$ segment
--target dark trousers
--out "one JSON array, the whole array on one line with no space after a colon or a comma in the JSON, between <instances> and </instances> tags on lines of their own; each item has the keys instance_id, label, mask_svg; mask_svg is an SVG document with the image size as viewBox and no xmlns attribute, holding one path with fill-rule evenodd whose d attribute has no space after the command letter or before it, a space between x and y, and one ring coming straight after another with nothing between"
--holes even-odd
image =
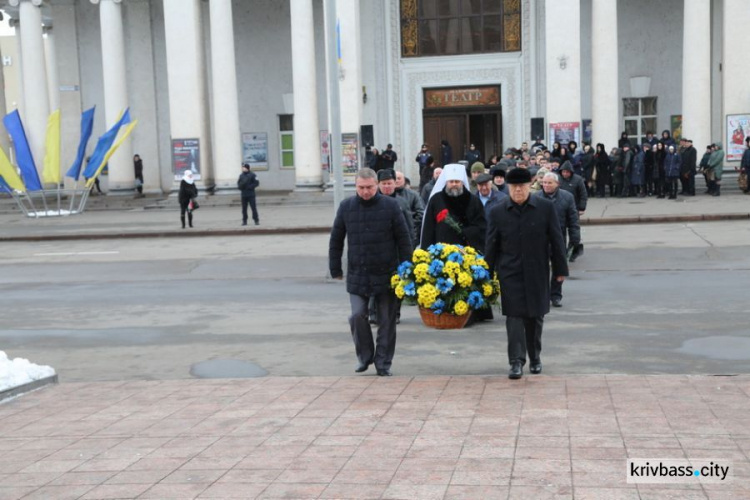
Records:
<instances>
[{"instance_id":1,"label":"dark trousers","mask_svg":"<svg viewBox=\"0 0 750 500\"><path fill-rule=\"evenodd\" d=\"M555 299L562 300L563 295L562 294L562 287L563 283L558 281L555 276L552 276L550 283L550 299L553 300Z\"/></svg>"},{"instance_id":2,"label":"dark trousers","mask_svg":"<svg viewBox=\"0 0 750 500\"><path fill-rule=\"evenodd\" d=\"M667 186L667 190L670 199L675 199L677 196L678 182L678 178L667 178L666 181Z\"/></svg>"},{"instance_id":3,"label":"dark trousers","mask_svg":"<svg viewBox=\"0 0 750 500\"><path fill-rule=\"evenodd\" d=\"M187 212L188 222L190 227L192 227L192 223L193 219L192 211L188 210L187 205L183 206L182 204L181 206L181 218L182 228L185 228L185 215Z\"/></svg>"},{"instance_id":4,"label":"dark trousers","mask_svg":"<svg viewBox=\"0 0 750 500\"><path fill-rule=\"evenodd\" d=\"M695 195L695 172L690 172L688 173L688 177L686 180L686 194L693 196Z\"/></svg>"},{"instance_id":5,"label":"dark trousers","mask_svg":"<svg viewBox=\"0 0 750 500\"><path fill-rule=\"evenodd\" d=\"M138 182L139 181L136 185L136 189L140 195L143 191L143 187L144 179L142 174L138 175L136 175L135 178Z\"/></svg>"},{"instance_id":6,"label":"dark trousers","mask_svg":"<svg viewBox=\"0 0 750 500\"><path fill-rule=\"evenodd\" d=\"M387 292L374 296L377 307L378 325L376 341L374 343L372 331L369 321L369 297L350 294L351 314L349 321L356 354L358 359L361 363L374 363L377 369L390 369L395 351L396 337L396 313L398 300L393 293Z\"/></svg>"},{"instance_id":7,"label":"dark trousers","mask_svg":"<svg viewBox=\"0 0 750 500\"><path fill-rule=\"evenodd\" d=\"M689 194L689 179L685 177L685 174L681 173L679 180L680 180L680 194Z\"/></svg>"},{"instance_id":8,"label":"dark trousers","mask_svg":"<svg viewBox=\"0 0 750 500\"><path fill-rule=\"evenodd\" d=\"M540 363L541 341L544 317L520 317L506 316L506 327L508 339L508 355L510 364L520 362L522 366L526 364L526 357L527 351L531 363Z\"/></svg>"},{"instance_id":9,"label":"dark trousers","mask_svg":"<svg viewBox=\"0 0 750 500\"><path fill-rule=\"evenodd\" d=\"M249 205L251 209L252 213L252 217L255 222L258 222L259 220L256 204L256 200L255 195L249 196L242 195L241 199L242 207L242 217L243 223L246 223L248 219L247 206Z\"/></svg>"}]
</instances>

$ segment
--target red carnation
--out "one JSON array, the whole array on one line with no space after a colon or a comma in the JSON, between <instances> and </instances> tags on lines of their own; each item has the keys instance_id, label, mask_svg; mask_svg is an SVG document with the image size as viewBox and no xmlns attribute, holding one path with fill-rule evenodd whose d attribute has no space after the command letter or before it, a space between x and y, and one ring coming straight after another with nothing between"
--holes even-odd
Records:
<instances>
[{"instance_id":1,"label":"red carnation","mask_svg":"<svg viewBox=\"0 0 750 500\"><path fill-rule=\"evenodd\" d=\"M439 223L443 222L447 217L448 217L449 213L448 209L442 209L436 216L436 221Z\"/></svg>"}]
</instances>

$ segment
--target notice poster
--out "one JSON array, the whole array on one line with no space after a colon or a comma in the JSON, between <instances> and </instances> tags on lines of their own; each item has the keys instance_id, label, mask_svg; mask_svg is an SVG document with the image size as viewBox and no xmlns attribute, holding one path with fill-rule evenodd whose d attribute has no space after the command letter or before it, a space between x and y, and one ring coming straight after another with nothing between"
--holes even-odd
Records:
<instances>
[{"instance_id":1,"label":"notice poster","mask_svg":"<svg viewBox=\"0 0 750 500\"><path fill-rule=\"evenodd\" d=\"M173 172L176 180L182 179L183 173L187 170L191 170L194 174L194 179L201 180L200 169L200 150L199 139L172 139L172 158Z\"/></svg>"},{"instance_id":2,"label":"notice poster","mask_svg":"<svg viewBox=\"0 0 750 500\"><path fill-rule=\"evenodd\" d=\"M570 141L574 141L580 145L580 122L562 122L558 123L549 123L549 141L550 147L555 142L559 142L562 147L567 147Z\"/></svg>"},{"instance_id":3,"label":"notice poster","mask_svg":"<svg viewBox=\"0 0 750 500\"><path fill-rule=\"evenodd\" d=\"M346 133L342 135L342 168L344 176L354 176L357 172L359 167L358 154L358 134L354 133Z\"/></svg>"},{"instance_id":4,"label":"notice poster","mask_svg":"<svg viewBox=\"0 0 750 500\"><path fill-rule=\"evenodd\" d=\"M742 114L740 115L727 115L726 130L727 135L726 144L726 161L740 161L745 150L745 139L750 136L750 114Z\"/></svg>"},{"instance_id":5,"label":"notice poster","mask_svg":"<svg viewBox=\"0 0 750 500\"><path fill-rule=\"evenodd\" d=\"M242 134L242 144L243 164L248 164L252 170L268 170L268 144L267 133L246 133Z\"/></svg>"},{"instance_id":6,"label":"notice poster","mask_svg":"<svg viewBox=\"0 0 750 500\"><path fill-rule=\"evenodd\" d=\"M319 133L320 148L321 156L321 164L323 170L330 170L330 143L328 131L322 129Z\"/></svg>"},{"instance_id":7,"label":"notice poster","mask_svg":"<svg viewBox=\"0 0 750 500\"><path fill-rule=\"evenodd\" d=\"M671 115L670 120L670 130L672 139L677 143L682 137L682 115Z\"/></svg>"}]
</instances>

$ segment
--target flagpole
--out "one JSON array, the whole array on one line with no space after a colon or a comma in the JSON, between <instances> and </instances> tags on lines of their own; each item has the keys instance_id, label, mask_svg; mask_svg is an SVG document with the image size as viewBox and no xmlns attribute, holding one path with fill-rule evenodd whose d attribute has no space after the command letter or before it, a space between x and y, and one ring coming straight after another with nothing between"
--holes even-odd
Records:
<instances>
[{"instance_id":1,"label":"flagpole","mask_svg":"<svg viewBox=\"0 0 750 500\"><path fill-rule=\"evenodd\" d=\"M33 200L28 191L25 194L30 204L30 206L34 213L35 218L39 218L38 212L33 202Z\"/></svg>"},{"instance_id":2,"label":"flagpole","mask_svg":"<svg viewBox=\"0 0 750 500\"><path fill-rule=\"evenodd\" d=\"M45 216L48 215L49 210L48 205L46 199L46 192L43 188L41 191L42 195L43 203L45 211Z\"/></svg>"},{"instance_id":3,"label":"flagpole","mask_svg":"<svg viewBox=\"0 0 750 500\"><path fill-rule=\"evenodd\" d=\"M29 214L29 213L23 202L14 191L11 191L11 195L16 202L19 207L28 218Z\"/></svg>"},{"instance_id":4,"label":"flagpole","mask_svg":"<svg viewBox=\"0 0 750 500\"><path fill-rule=\"evenodd\" d=\"M73 206L77 189L78 189L78 179L76 179L74 187L71 196L69 211L71 215L73 211Z\"/></svg>"}]
</instances>

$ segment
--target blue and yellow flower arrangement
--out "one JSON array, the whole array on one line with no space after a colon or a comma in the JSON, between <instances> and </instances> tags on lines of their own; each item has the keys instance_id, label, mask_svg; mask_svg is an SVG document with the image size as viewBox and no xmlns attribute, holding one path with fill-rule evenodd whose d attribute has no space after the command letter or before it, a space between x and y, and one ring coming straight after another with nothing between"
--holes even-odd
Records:
<instances>
[{"instance_id":1,"label":"blue and yellow flower arrangement","mask_svg":"<svg viewBox=\"0 0 750 500\"><path fill-rule=\"evenodd\" d=\"M435 315L448 314L463 316L471 310L485 309L496 303L500 293L499 282L491 276L487 262L473 247L438 243L426 249L415 249L411 260L402 262L391 279L391 284L398 298L409 304L418 304L421 308L431 310Z\"/></svg>"}]
</instances>

